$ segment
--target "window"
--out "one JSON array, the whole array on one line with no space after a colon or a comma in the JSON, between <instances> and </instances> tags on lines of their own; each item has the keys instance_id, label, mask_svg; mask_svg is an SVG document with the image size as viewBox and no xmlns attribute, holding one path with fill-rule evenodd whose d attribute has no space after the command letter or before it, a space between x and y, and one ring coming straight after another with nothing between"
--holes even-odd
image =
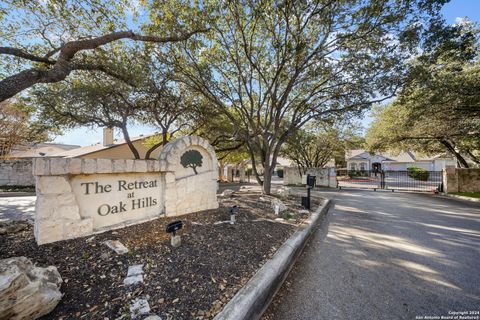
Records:
<instances>
[{"instance_id":1,"label":"window","mask_svg":"<svg viewBox=\"0 0 480 320\"><path fill-rule=\"evenodd\" d=\"M366 163L362 163L364 162L360 163L360 169L361 171L365 171L366 169Z\"/></svg>"},{"instance_id":2,"label":"window","mask_svg":"<svg viewBox=\"0 0 480 320\"><path fill-rule=\"evenodd\" d=\"M356 170L356 163L350 163L350 170Z\"/></svg>"}]
</instances>

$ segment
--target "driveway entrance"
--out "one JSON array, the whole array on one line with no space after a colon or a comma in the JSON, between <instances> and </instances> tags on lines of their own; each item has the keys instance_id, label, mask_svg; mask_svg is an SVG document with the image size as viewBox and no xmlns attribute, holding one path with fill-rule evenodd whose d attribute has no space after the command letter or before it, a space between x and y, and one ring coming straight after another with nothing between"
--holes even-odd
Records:
<instances>
[{"instance_id":1,"label":"driveway entrance","mask_svg":"<svg viewBox=\"0 0 480 320\"><path fill-rule=\"evenodd\" d=\"M334 204L320 230L316 232L265 316L264 319L286 320L295 319L412 319L428 316L448 316L449 312L464 311L480 312L480 203L458 201L427 194L380 192L373 192L362 190L343 190L336 192L314 192L333 199Z\"/></svg>"},{"instance_id":2,"label":"driveway entrance","mask_svg":"<svg viewBox=\"0 0 480 320\"><path fill-rule=\"evenodd\" d=\"M393 191L397 190L404 191L418 191L429 192L442 191L443 171L429 171L421 175L414 176L410 171L367 171L345 170L337 170L337 185L339 189L352 188L384 189Z\"/></svg>"}]
</instances>

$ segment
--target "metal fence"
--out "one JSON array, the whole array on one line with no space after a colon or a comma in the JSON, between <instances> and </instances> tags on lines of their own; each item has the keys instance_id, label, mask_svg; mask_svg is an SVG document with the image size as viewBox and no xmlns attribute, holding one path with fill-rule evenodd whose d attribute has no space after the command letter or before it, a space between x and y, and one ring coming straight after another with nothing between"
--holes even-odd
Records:
<instances>
[{"instance_id":1,"label":"metal fence","mask_svg":"<svg viewBox=\"0 0 480 320\"><path fill-rule=\"evenodd\" d=\"M394 190L419 191L431 192L436 191L441 191L443 185L442 182L443 176L442 171L425 171L420 174L409 171L366 171L344 170L337 170L337 188L361 188Z\"/></svg>"}]
</instances>

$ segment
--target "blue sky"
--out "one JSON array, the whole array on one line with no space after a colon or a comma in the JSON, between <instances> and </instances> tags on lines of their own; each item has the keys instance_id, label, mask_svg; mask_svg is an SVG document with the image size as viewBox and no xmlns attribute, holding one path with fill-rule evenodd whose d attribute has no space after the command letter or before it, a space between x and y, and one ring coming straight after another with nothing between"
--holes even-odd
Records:
<instances>
[{"instance_id":1,"label":"blue sky","mask_svg":"<svg viewBox=\"0 0 480 320\"><path fill-rule=\"evenodd\" d=\"M471 20L480 23L480 0L453 0L442 8L442 12L447 22L451 24L455 23L456 19L467 17ZM101 141L102 137L102 129L100 128L95 129L87 128L79 128L67 132L62 136L58 136L54 141L58 143L74 144L84 146L94 144ZM148 134L153 132L156 130L151 127L139 125L129 127L130 136L137 136L141 134ZM371 121L370 117L367 115L361 120L362 126L367 127ZM116 138L123 138L118 130L115 134Z\"/></svg>"}]
</instances>

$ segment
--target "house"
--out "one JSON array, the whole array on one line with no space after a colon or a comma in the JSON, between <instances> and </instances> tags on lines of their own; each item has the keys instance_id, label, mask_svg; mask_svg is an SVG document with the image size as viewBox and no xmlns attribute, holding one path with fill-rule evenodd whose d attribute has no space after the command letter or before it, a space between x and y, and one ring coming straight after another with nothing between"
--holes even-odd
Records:
<instances>
[{"instance_id":1,"label":"house","mask_svg":"<svg viewBox=\"0 0 480 320\"><path fill-rule=\"evenodd\" d=\"M0 186L28 186L30 187L35 185L35 179L32 173L32 159L42 157L48 157L53 156L59 153L80 148L78 145L70 145L54 143L37 143L35 144L27 144L15 146L11 152L4 159L0 160Z\"/></svg>"},{"instance_id":2,"label":"house","mask_svg":"<svg viewBox=\"0 0 480 320\"><path fill-rule=\"evenodd\" d=\"M346 153L347 170L366 171L405 171L410 167L419 167L431 171L441 171L447 166L456 166L456 161L452 158L439 155L431 157L424 157L416 156L413 152L409 151L404 152L397 155L388 154L388 153L374 155L362 149L356 150L348 150Z\"/></svg>"},{"instance_id":3,"label":"house","mask_svg":"<svg viewBox=\"0 0 480 320\"><path fill-rule=\"evenodd\" d=\"M124 139L115 140L113 136L113 129L105 128L103 132L103 141L94 145L87 146L58 153L54 155L54 157L77 158L92 158L115 159L134 159L134 156L127 143ZM136 137L130 139L135 148L139 153L141 159L145 158L146 154L150 147L146 140L157 134L153 134L149 135L143 135ZM162 148L160 146L150 153L150 158L157 159Z\"/></svg>"},{"instance_id":4,"label":"house","mask_svg":"<svg viewBox=\"0 0 480 320\"><path fill-rule=\"evenodd\" d=\"M8 156L8 159L30 159L40 157L49 157L54 156L59 153L81 148L81 146L77 145L72 145L56 143L38 143L34 144L29 144L16 146L10 153Z\"/></svg>"}]
</instances>

